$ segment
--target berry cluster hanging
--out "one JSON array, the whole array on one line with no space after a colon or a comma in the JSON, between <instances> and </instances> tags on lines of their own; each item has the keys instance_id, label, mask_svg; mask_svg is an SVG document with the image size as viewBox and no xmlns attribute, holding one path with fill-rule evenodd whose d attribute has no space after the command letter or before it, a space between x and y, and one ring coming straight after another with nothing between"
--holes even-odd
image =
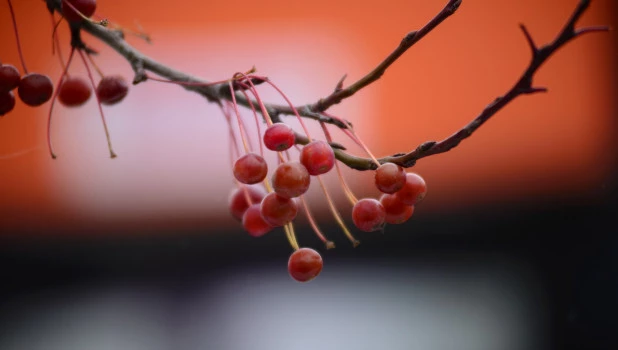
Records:
<instances>
[{"instance_id":1,"label":"berry cluster hanging","mask_svg":"<svg viewBox=\"0 0 618 350\"><path fill-rule=\"evenodd\" d=\"M537 47L525 26L521 27L532 53L532 59L522 75L510 90L494 100L472 121L442 141L426 141L410 152L377 159L358 136L349 122L328 112L329 107L341 102L376 80L406 51L454 13L464 0L449 0L442 10L423 27L406 35L394 51L364 77L345 87L341 78L333 93L312 104L295 106L279 87L266 76L257 75L255 68L222 81L207 82L163 65L137 51L124 40L126 31L148 41L148 35L129 31L105 19L95 20L97 0L44 0L52 20L52 46L61 64L62 74L55 87L47 75L28 72L22 51L12 1L7 0L16 39L23 75L14 65L0 62L0 116L10 113L16 106L14 90L25 105L36 107L50 101L47 129L48 148L52 158L56 158L51 141L50 125L55 100L67 107L78 107L88 101L94 93L102 120L111 159L115 157L102 106L118 104L128 95L128 82L121 75L105 75L92 57L97 52L82 42L81 33L87 31L126 58L135 72L133 84L152 81L176 84L200 94L220 107L229 129L231 164L235 185L229 198L229 210L250 236L260 237L281 226L293 250L288 262L290 277L301 282L312 280L322 271L323 262L317 250L299 246L293 223L299 212L303 212L316 236L324 243L326 250L335 246L320 229L304 196L312 184L317 182L334 219L347 239L355 246L359 244L336 207L321 177L332 171L336 172L343 191L352 208L351 220L357 229L366 232L380 231L388 224L402 224L411 218L415 208L425 197L428 188L419 174L405 171L422 158L448 151L457 146L503 107L518 96L542 92L548 89L531 85L537 69L554 53L573 39L587 33L607 31L607 27L595 26L576 29L575 24L590 4L590 0L580 0L572 15L553 41L541 47ZM340 164L359 170L373 170L375 186L383 194L378 198L357 198L344 179ZM346 153L345 148L333 140L328 128L335 126L368 155L364 158ZM71 50L65 63L61 52L56 28L63 19L68 23L71 34ZM265 104L259 94L258 85L270 87L284 98L286 105ZM249 109L257 127L256 139L248 134L247 122L240 112L240 107ZM70 68L76 53L85 66L87 77L71 74ZM321 125L321 136L311 135L304 122L305 117L315 120ZM294 130L280 119L281 115L295 115L303 130ZM265 152L275 152L276 164L272 168L265 159ZM93 69L98 76L98 84L93 76Z\"/></svg>"}]
</instances>

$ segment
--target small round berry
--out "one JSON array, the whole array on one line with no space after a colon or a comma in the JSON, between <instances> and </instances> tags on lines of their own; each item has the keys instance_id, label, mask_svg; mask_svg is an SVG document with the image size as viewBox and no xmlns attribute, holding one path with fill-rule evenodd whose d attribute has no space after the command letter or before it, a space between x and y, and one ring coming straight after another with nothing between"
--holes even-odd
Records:
<instances>
[{"instance_id":1,"label":"small round berry","mask_svg":"<svg viewBox=\"0 0 618 350\"><path fill-rule=\"evenodd\" d=\"M96 9L96 0L62 0L62 12L65 19L70 22L78 22L82 20L82 18L79 13L74 10L78 10L83 16L87 17L91 17L94 13ZM67 4L68 3L73 6L73 8Z\"/></svg>"},{"instance_id":2,"label":"small round berry","mask_svg":"<svg viewBox=\"0 0 618 350\"><path fill-rule=\"evenodd\" d=\"M248 207L253 204L260 204L263 198L266 194L265 190L261 187L251 186L241 186L232 190L228 199L228 205L232 216L238 220L242 220L244 214ZM247 200L247 194L251 202L249 203Z\"/></svg>"},{"instance_id":3,"label":"small round berry","mask_svg":"<svg viewBox=\"0 0 618 350\"><path fill-rule=\"evenodd\" d=\"M233 167L233 172L236 179L240 182L246 184L254 184L263 181L267 174L268 168L267 164L263 157L254 153L248 153L237 159Z\"/></svg>"},{"instance_id":4,"label":"small round berry","mask_svg":"<svg viewBox=\"0 0 618 350\"><path fill-rule=\"evenodd\" d=\"M261 214L260 208L260 204L253 204L247 208L243 215L242 219L242 223L244 228L249 234L254 237L260 237L264 235L272 230L273 226L264 220Z\"/></svg>"},{"instance_id":5,"label":"small round berry","mask_svg":"<svg viewBox=\"0 0 618 350\"><path fill-rule=\"evenodd\" d=\"M91 94L91 88L87 81L82 78L74 76L72 76L64 79L59 88L58 94L58 98L59 102L66 106L71 107L81 106L83 104L90 98Z\"/></svg>"},{"instance_id":6,"label":"small round berry","mask_svg":"<svg viewBox=\"0 0 618 350\"><path fill-rule=\"evenodd\" d=\"M400 224L406 222L412 215L414 211L414 206L407 205L398 200L394 194L383 194L380 199L380 203L382 204L385 209L386 216L385 217L385 222L391 224Z\"/></svg>"},{"instance_id":7,"label":"small round berry","mask_svg":"<svg viewBox=\"0 0 618 350\"><path fill-rule=\"evenodd\" d=\"M307 169L310 174L315 176L326 173L333 168L335 160L334 152L330 145L324 141L317 140L309 143L302 148L300 156L300 161Z\"/></svg>"},{"instance_id":8,"label":"small round berry","mask_svg":"<svg viewBox=\"0 0 618 350\"><path fill-rule=\"evenodd\" d=\"M282 197L290 198L297 197L305 193L308 189L310 185L310 176L306 168L301 163L294 161L279 164L272 177L272 182L275 192Z\"/></svg>"},{"instance_id":9,"label":"small round berry","mask_svg":"<svg viewBox=\"0 0 618 350\"><path fill-rule=\"evenodd\" d=\"M20 76L19 72L15 66L9 64L0 65L0 93L10 91L16 88L19 84L20 80Z\"/></svg>"},{"instance_id":10,"label":"small round berry","mask_svg":"<svg viewBox=\"0 0 618 350\"><path fill-rule=\"evenodd\" d=\"M352 218L356 227L363 231L370 232L382 229L385 221L386 214L384 206L377 200L372 198L365 198L358 201L354 206L352 212Z\"/></svg>"},{"instance_id":11,"label":"small round berry","mask_svg":"<svg viewBox=\"0 0 618 350\"><path fill-rule=\"evenodd\" d=\"M0 92L0 116L3 116L8 113L12 111L15 105L15 99L14 95L12 91L8 91L4 92Z\"/></svg>"},{"instance_id":12,"label":"small round berry","mask_svg":"<svg viewBox=\"0 0 618 350\"><path fill-rule=\"evenodd\" d=\"M263 138L264 144L269 150L278 151L283 151L288 149L292 147L295 143L295 136L294 132L291 127L284 123L275 123L266 129L265 133Z\"/></svg>"},{"instance_id":13,"label":"small round berry","mask_svg":"<svg viewBox=\"0 0 618 350\"><path fill-rule=\"evenodd\" d=\"M386 193L391 194L396 192L400 190L404 185L406 181L406 173L404 169L400 166L393 163L384 163L378 167L375 173L375 182L376 186L382 193Z\"/></svg>"},{"instance_id":14,"label":"small round berry","mask_svg":"<svg viewBox=\"0 0 618 350\"><path fill-rule=\"evenodd\" d=\"M406 182L403 188L399 190L396 194L397 198L403 203L407 205L414 205L418 203L423 200L426 194L427 188L424 179L420 176L414 173L406 173Z\"/></svg>"},{"instance_id":15,"label":"small round berry","mask_svg":"<svg viewBox=\"0 0 618 350\"><path fill-rule=\"evenodd\" d=\"M51 98L53 91L53 85L51 80L48 76L37 73L29 73L21 78L18 88L18 97L26 104L34 107L39 106L46 102Z\"/></svg>"},{"instance_id":16,"label":"small round berry","mask_svg":"<svg viewBox=\"0 0 618 350\"><path fill-rule=\"evenodd\" d=\"M318 252L310 248L300 248L291 254L288 263L288 270L291 277L298 282L307 282L318 276L323 267L323 262L322 258Z\"/></svg>"},{"instance_id":17,"label":"small round berry","mask_svg":"<svg viewBox=\"0 0 618 350\"><path fill-rule=\"evenodd\" d=\"M102 78L97 87L96 92L97 96L99 99L100 103L107 105L112 105L117 103L121 101L125 98L128 93L129 85L123 77L119 75L114 75L112 76L106 76Z\"/></svg>"},{"instance_id":18,"label":"small round berry","mask_svg":"<svg viewBox=\"0 0 618 350\"><path fill-rule=\"evenodd\" d=\"M282 226L292 221L296 217L298 210L298 205L294 199L287 198L279 196L276 192L271 192L262 199L261 206L261 214L265 221L275 227Z\"/></svg>"}]
</instances>

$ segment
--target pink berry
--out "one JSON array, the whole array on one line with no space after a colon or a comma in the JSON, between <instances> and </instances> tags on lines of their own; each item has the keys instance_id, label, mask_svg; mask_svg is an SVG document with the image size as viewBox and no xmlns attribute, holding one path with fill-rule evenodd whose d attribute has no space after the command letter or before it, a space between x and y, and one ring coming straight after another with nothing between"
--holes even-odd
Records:
<instances>
[{"instance_id":1,"label":"pink berry","mask_svg":"<svg viewBox=\"0 0 618 350\"><path fill-rule=\"evenodd\" d=\"M292 147L295 143L295 136L294 132L291 127L284 123L275 123L266 129L265 133L263 138L264 144L269 150L278 151L283 151L288 149Z\"/></svg>"},{"instance_id":2,"label":"pink berry","mask_svg":"<svg viewBox=\"0 0 618 350\"><path fill-rule=\"evenodd\" d=\"M414 205L418 203L423 200L426 194L427 189L426 184L423 178L418 175L414 173L406 173L406 182L403 187L395 194L399 200L403 203L407 205Z\"/></svg>"},{"instance_id":3,"label":"pink berry","mask_svg":"<svg viewBox=\"0 0 618 350\"><path fill-rule=\"evenodd\" d=\"M300 156L300 161L307 169L310 175L318 175L326 173L334 167L335 157L333 150L329 144L324 141L317 140L309 143L302 148Z\"/></svg>"},{"instance_id":4,"label":"pink berry","mask_svg":"<svg viewBox=\"0 0 618 350\"><path fill-rule=\"evenodd\" d=\"M5 92L0 92L0 116L3 116L13 110L15 105L15 99L14 95L12 91L7 91Z\"/></svg>"},{"instance_id":5,"label":"pink berry","mask_svg":"<svg viewBox=\"0 0 618 350\"><path fill-rule=\"evenodd\" d=\"M261 214L260 208L260 204L253 204L247 208L243 215L242 219L242 223L244 228L251 236L255 237L259 237L264 235L272 230L273 226L264 220Z\"/></svg>"},{"instance_id":6,"label":"pink berry","mask_svg":"<svg viewBox=\"0 0 618 350\"><path fill-rule=\"evenodd\" d=\"M383 194L380 199L380 203L382 204L385 209L386 216L385 217L385 222L391 224L400 224L406 222L412 215L414 211L414 206L410 206L405 204L398 200L394 194Z\"/></svg>"},{"instance_id":7,"label":"pink berry","mask_svg":"<svg viewBox=\"0 0 618 350\"><path fill-rule=\"evenodd\" d=\"M53 84L51 80L48 76L37 73L29 73L21 78L18 88L18 95L23 102L28 105L34 107L39 106L46 102L51 98L53 91Z\"/></svg>"},{"instance_id":8,"label":"pink berry","mask_svg":"<svg viewBox=\"0 0 618 350\"><path fill-rule=\"evenodd\" d=\"M265 190L261 187L251 186L244 186L244 185L235 189L231 192L229 197L228 202L229 209L233 217L241 221L245 212L250 205L255 204L260 204L263 198L266 194ZM247 194L249 197L250 202L247 201Z\"/></svg>"},{"instance_id":9,"label":"pink berry","mask_svg":"<svg viewBox=\"0 0 618 350\"><path fill-rule=\"evenodd\" d=\"M275 192L282 197L290 198L297 197L305 193L308 189L310 185L310 176L306 168L301 163L294 161L279 164L272 177L272 182Z\"/></svg>"},{"instance_id":10,"label":"pink berry","mask_svg":"<svg viewBox=\"0 0 618 350\"><path fill-rule=\"evenodd\" d=\"M126 97L128 93L129 85L123 77L119 75L114 75L112 76L106 76L102 78L97 87L96 92L98 98L101 104L110 105L116 104L121 101Z\"/></svg>"},{"instance_id":11,"label":"pink berry","mask_svg":"<svg viewBox=\"0 0 618 350\"><path fill-rule=\"evenodd\" d=\"M235 178L240 182L246 184L255 184L263 181L267 174L268 169L267 164L263 157L254 153L248 153L239 158L234 164L233 171Z\"/></svg>"},{"instance_id":12,"label":"pink berry","mask_svg":"<svg viewBox=\"0 0 618 350\"><path fill-rule=\"evenodd\" d=\"M288 263L288 270L291 277L298 282L307 282L318 276L323 267L323 262L322 258L318 252L310 248L300 248L291 254Z\"/></svg>"},{"instance_id":13,"label":"pink berry","mask_svg":"<svg viewBox=\"0 0 618 350\"><path fill-rule=\"evenodd\" d=\"M368 232L379 230L383 227L385 220L386 214L384 206L377 200L372 198L365 198L358 201L354 206L352 212L352 219L357 228L363 231Z\"/></svg>"},{"instance_id":14,"label":"pink berry","mask_svg":"<svg viewBox=\"0 0 618 350\"><path fill-rule=\"evenodd\" d=\"M296 217L298 210L298 206L295 200L279 196L276 192L271 192L262 199L261 206L261 214L265 221L275 227L282 226L292 221Z\"/></svg>"},{"instance_id":15,"label":"pink berry","mask_svg":"<svg viewBox=\"0 0 618 350\"><path fill-rule=\"evenodd\" d=\"M20 76L19 72L15 66L8 64L0 64L0 93L10 91L16 88L19 84L20 80Z\"/></svg>"},{"instance_id":16,"label":"pink berry","mask_svg":"<svg viewBox=\"0 0 618 350\"><path fill-rule=\"evenodd\" d=\"M91 88L88 82L82 78L76 76L72 76L64 79L61 84L59 88L58 95L58 100L64 105L70 107L74 107L83 105L90 97L92 92Z\"/></svg>"},{"instance_id":17,"label":"pink berry","mask_svg":"<svg viewBox=\"0 0 618 350\"><path fill-rule=\"evenodd\" d=\"M376 170L375 175L375 182L376 186L382 193L386 193L391 194L396 192L401 189L404 185L406 181L406 173L404 169L400 166L393 163L384 163Z\"/></svg>"}]
</instances>

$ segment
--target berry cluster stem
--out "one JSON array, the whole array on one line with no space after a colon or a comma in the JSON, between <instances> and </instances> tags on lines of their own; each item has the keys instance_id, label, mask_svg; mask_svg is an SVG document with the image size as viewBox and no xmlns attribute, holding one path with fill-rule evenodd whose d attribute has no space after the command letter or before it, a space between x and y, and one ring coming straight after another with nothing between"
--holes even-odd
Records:
<instances>
[{"instance_id":1,"label":"berry cluster stem","mask_svg":"<svg viewBox=\"0 0 618 350\"><path fill-rule=\"evenodd\" d=\"M116 158L117 156L112 147L111 139L110 135L101 104L98 97L95 92L96 101L97 99L97 104L101 117L108 146L108 149L110 153L110 158ZM96 91L96 85L94 81L92 73L87 61L82 50L79 49L77 50L86 69L88 77L91 83L93 90Z\"/></svg>"},{"instance_id":2,"label":"berry cluster stem","mask_svg":"<svg viewBox=\"0 0 618 350\"><path fill-rule=\"evenodd\" d=\"M63 72L60 77L57 84L53 97L52 97L48 116L47 129L47 139L48 149L53 160L54 159L58 158L53 150L53 147L51 139L51 124L53 112L54 105L60 91L59 87L62 83L63 80L67 74L68 70L73 58L75 50L76 49L72 48L69 55L67 63L64 67Z\"/></svg>"},{"instance_id":3,"label":"berry cluster stem","mask_svg":"<svg viewBox=\"0 0 618 350\"><path fill-rule=\"evenodd\" d=\"M19 33L16 20L14 11L11 0L7 0L11 16L13 28L16 40L18 53L24 73L24 74L28 74L28 69L27 69L24 57L21 46L21 42L19 37Z\"/></svg>"}]
</instances>

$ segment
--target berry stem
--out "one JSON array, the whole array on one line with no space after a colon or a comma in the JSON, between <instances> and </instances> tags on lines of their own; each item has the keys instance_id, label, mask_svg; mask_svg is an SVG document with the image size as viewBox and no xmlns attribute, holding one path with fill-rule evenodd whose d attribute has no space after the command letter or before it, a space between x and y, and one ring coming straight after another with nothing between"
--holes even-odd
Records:
<instances>
[{"instance_id":1,"label":"berry stem","mask_svg":"<svg viewBox=\"0 0 618 350\"><path fill-rule=\"evenodd\" d=\"M358 136L355 132L353 127L348 123L343 120L328 113L324 112L323 114L328 117L333 118L345 123L348 127L346 129L342 129L344 133L359 145L367 154L374 163L375 163L378 168L381 164L365 144ZM322 120L320 123L323 124Z\"/></svg>"},{"instance_id":2,"label":"berry stem","mask_svg":"<svg viewBox=\"0 0 618 350\"><path fill-rule=\"evenodd\" d=\"M351 233L348 229L335 206L333 201L330 196L321 178L321 176L315 176L317 177L323 192L327 200L331 213L346 236L350 241L354 247L358 246L360 243Z\"/></svg>"},{"instance_id":3,"label":"berry stem","mask_svg":"<svg viewBox=\"0 0 618 350\"><path fill-rule=\"evenodd\" d=\"M326 249L330 249L335 248L335 244L331 241L326 238L319 228L316 223L305 199L303 194L300 197L304 211L308 220L310 225L319 239L326 245Z\"/></svg>"},{"instance_id":4,"label":"berry stem","mask_svg":"<svg viewBox=\"0 0 618 350\"><path fill-rule=\"evenodd\" d=\"M242 140L245 151L245 153L250 153L250 148L247 142L246 137L247 137L246 132L244 129L243 124L241 120L240 114L234 92L233 86L231 80L228 84L230 89L230 93L232 94L232 104L237 120L239 128L239 132Z\"/></svg>"},{"instance_id":5,"label":"berry stem","mask_svg":"<svg viewBox=\"0 0 618 350\"><path fill-rule=\"evenodd\" d=\"M353 193L353 192L348 185L340 169L339 162L335 162L335 166L339 180L342 186L344 193L352 205L355 205L358 201L357 197ZM333 142L332 137L325 123L320 121L320 124L327 140L327 142L331 143Z\"/></svg>"},{"instance_id":6,"label":"berry stem","mask_svg":"<svg viewBox=\"0 0 618 350\"><path fill-rule=\"evenodd\" d=\"M75 50L76 49L72 48L69 55L67 63L64 67L63 72L60 77L53 96L51 102L48 116L47 129L47 139L48 149L53 160L54 159L58 158L53 150L53 147L51 139L51 126L52 114L56 99L60 91L60 87L64 78L67 75L68 69L72 61L74 54Z\"/></svg>"},{"instance_id":7,"label":"berry stem","mask_svg":"<svg viewBox=\"0 0 618 350\"><path fill-rule=\"evenodd\" d=\"M240 158L240 151L238 147L238 142L235 134L233 129L232 118L230 114L229 108L226 108L227 105L223 105L219 103L219 106L228 124L228 128L230 136L230 166L233 167L235 159Z\"/></svg>"},{"instance_id":8,"label":"berry stem","mask_svg":"<svg viewBox=\"0 0 618 350\"><path fill-rule=\"evenodd\" d=\"M101 79L105 76L104 75L102 71L98 66L94 60L91 54L87 52L86 55L86 56L88 59Z\"/></svg>"},{"instance_id":9,"label":"berry stem","mask_svg":"<svg viewBox=\"0 0 618 350\"><path fill-rule=\"evenodd\" d=\"M292 248L296 251L300 248L299 247L295 234L293 226L294 225L290 222L283 226L286 234L286 236Z\"/></svg>"},{"instance_id":10,"label":"berry stem","mask_svg":"<svg viewBox=\"0 0 618 350\"><path fill-rule=\"evenodd\" d=\"M95 92L96 101L97 99L97 104L101 117L103 124L106 137L110 154L110 158L116 158L117 156L113 150L109 131L107 125L102 107L97 94ZM96 85L93 78L91 70L86 59L82 50L77 50L84 64L90 81L94 92L96 90Z\"/></svg>"},{"instance_id":11,"label":"berry stem","mask_svg":"<svg viewBox=\"0 0 618 350\"><path fill-rule=\"evenodd\" d=\"M273 123L272 119L266 108L255 87L255 86L251 80L251 77L244 73L238 73L234 75L237 76L243 77L248 84L249 85L249 89L255 97L257 102L260 107L261 111L268 126L271 126ZM234 92L235 91L231 91L232 98L235 99Z\"/></svg>"},{"instance_id":12,"label":"berry stem","mask_svg":"<svg viewBox=\"0 0 618 350\"><path fill-rule=\"evenodd\" d=\"M287 104L288 104L299 121L310 143L313 140L310 136L308 129L305 124L303 120L293 104L292 103L287 96L278 86L271 81L265 77L259 77L259 78L263 79L270 85L283 97Z\"/></svg>"},{"instance_id":13,"label":"berry stem","mask_svg":"<svg viewBox=\"0 0 618 350\"><path fill-rule=\"evenodd\" d=\"M256 128L258 137L258 141L260 149L260 153L263 158L264 156L264 149L263 142L260 141L261 135L261 131L259 119L257 112L253 103L244 89L240 89L245 97L249 102L250 109L251 109L253 114L256 125Z\"/></svg>"},{"instance_id":14,"label":"berry stem","mask_svg":"<svg viewBox=\"0 0 618 350\"><path fill-rule=\"evenodd\" d=\"M60 45L59 38L56 31L57 26L59 25L63 18L61 18L57 23L55 20L54 14L50 12L50 17L52 25L53 30L52 33L52 55L55 55L56 51L58 54L58 56L62 69L65 70L66 64L65 65Z\"/></svg>"},{"instance_id":15,"label":"berry stem","mask_svg":"<svg viewBox=\"0 0 618 350\"><path fill-rule=\"evenodd\" d=\"M24 73L24 75L28 74L28 70L26 66L21 46L17 24L14 11L11 0L7 0L11 16L13 28L16 40L18 53Z\"/></svg>"},{"instance_id":16,"label":"berry stem","mask_svg":"<svg viewBox=\"0 0 618 350\"><path fill-rule=\"evenodd\" d=\"M220 103L219 105L225 117L227 122L230 135L230 163L232 167L235 159L240 156L240 154L235 134L233 131L231 118L229 110L225 109ZM237 186L238 187L243 189L244 195L246 200L251 206L253 203L247 187L240 183L238 180L234 179Z\"/></svg>"}]
</instances>

